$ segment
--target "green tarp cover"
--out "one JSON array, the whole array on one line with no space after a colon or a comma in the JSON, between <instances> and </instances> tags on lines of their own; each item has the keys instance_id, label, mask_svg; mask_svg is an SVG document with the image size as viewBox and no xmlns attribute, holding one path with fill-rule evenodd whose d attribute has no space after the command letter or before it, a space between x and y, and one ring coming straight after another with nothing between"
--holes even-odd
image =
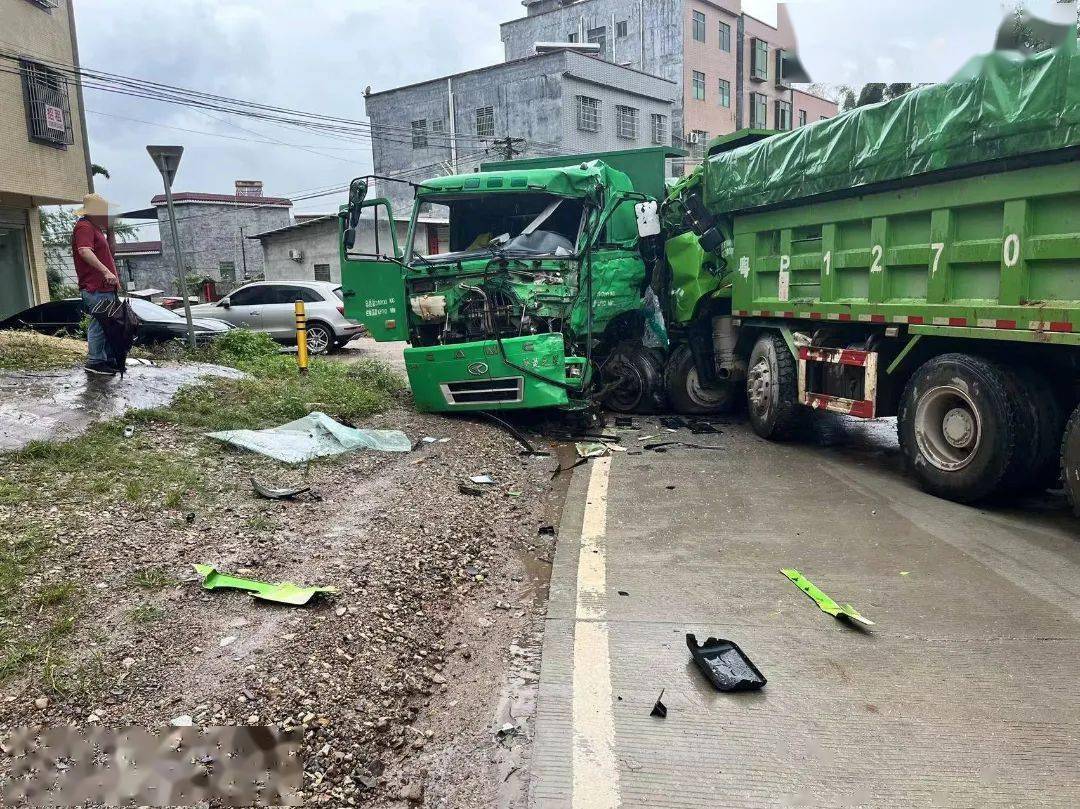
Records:
<instances>
[{"instance_id":1,"label":"green tarp cover","mask_svg":"<svg viewBox=\"0 0 1080 809\"><path fill-rule=\"evenodd\" d=\"M1080 58L1075 40L1030 58L998 51L975 59L952 81L915 90L894 100L865 107L708 158L704 165L706 205L715 212L733 212L938 171L1080 145Z\"/></svg>"}]
</instances>

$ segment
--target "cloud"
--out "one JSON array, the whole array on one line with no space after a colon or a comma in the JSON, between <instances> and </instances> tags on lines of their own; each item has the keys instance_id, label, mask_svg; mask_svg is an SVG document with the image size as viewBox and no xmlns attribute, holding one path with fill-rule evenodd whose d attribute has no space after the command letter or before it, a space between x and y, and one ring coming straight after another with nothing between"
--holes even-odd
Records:
<instances>
[{"instance_id":1,"label":"cloud","mask_svg":"<svg viewBox=\"0 0 1080 809\"><path fill-rule=\"evenodd\" d=\"M293 109L364 120L362 88L384 89L502 61L498 23L523 14L518 0L365 0L361 3L343 3L338 0L180 0L136 4L124 0L79 0L76 9L80 57L85 67ZM262 179L268 194L278 195L341 184L371 169L370 144L364 139L345 140L301 129L87 89L85 99L92 160L108 168L113 179L97 178L98 190L127 210L146 206L162 184L144 149L147 143L180 143L185 151L175 188L228 194L235 179ZM340 199L326 198L297 204L296 210L334 210ZM293 146L253 142L273 139Z\"/></svg>"}]
</instances>

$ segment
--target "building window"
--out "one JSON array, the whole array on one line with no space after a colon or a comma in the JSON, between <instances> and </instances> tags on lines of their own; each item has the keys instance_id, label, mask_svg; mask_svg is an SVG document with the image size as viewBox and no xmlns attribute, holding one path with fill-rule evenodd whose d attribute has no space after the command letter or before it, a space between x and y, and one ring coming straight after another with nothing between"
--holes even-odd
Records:
<instances>
[{"instance_id":1,"label":"building window","mask_svg":"<svg viewBox=\"0 0 1080 809\"><path fill-rule=\"evenodd\" d=\"M759 80L767 80L768 76L768 44L765 40L754 38L751 41L751 78Z\"/></svg>"},{"instance_id":2,"label":"building window","mask_svg":"<svg viewBox=\"0 0 1080 809\"><path fill-rule=\"evenodd\" d=\"M219 264L219 277L222 282L235 282L236 278L236 267L234 261L221 261Z\"/></svg>"},{"instance_id":3,"label":"building window","mask_svg":"<svg viewBox=\"0 0 1080 809\"><path fill-rule=\"evenodd\" d=\"M578 43L578 32L573 32L567 35L567 41L570 43Z\"/></svg>"},{"instance_id":4,"label":"building window","mask_svg":"<svg viewBox=\"0 0 1080 809\"><path fill-rule=\"evenodd\" d=\"M719 24L719 49L726 52L731 52L731 25L722 21Z\"/></svg>"},{"instance_id":5,"label":"building window","mask_svg":"<svg viewBox=\"0 0 1080 809\"><path fill-rule=\"evenodd\" d=\"M750 128L759 129L763 129L767 128L767 97L763 94L751 92L749 95L750 119Z\"/></svg>"},{"instance_id":6,"label":"building window","mask_svg":"<svg viewBox=\"0 0 1080 809\"><path fill-rule=\"evenodd\" d=\"M63 74L38 63L20 59L20 70L27 121L28 136L30 140L63 149L74 143L68 92L67 81Z\"/></svg>"},{"instance_id":7,"label":"building window","mask_svg":"<svg viewBox=\"0 0 1080 809\"><path fill-rule=\"evenodd\" d=\"M583 96L577 96L577 125L579 130L589 132L596 132L599 128L600 102L599 99Z\"/></svg>"},{"instance_id":8,"label":"building window","mask_svg":"<svg viewBox=\"0 0 1080 809\"><path fill-rule=\"evenodd\" d=\"M46 10L50 10L57 8L59 4L59 0L28 0L34 5Z\"/></svg>"},{"instance_id":9,"label":"building window","mask_svg":"<svg viewBox=\"0 0 1080 809\"><path fill-rule=\"evenodd\" d=\"M697 71L692 71L692 84L693 98L696 100L705 100L705 74Z\"/></svg>"},{"instance_id":10,"label":"building window","mask_svg":"<svg viewBox=\"0 0 1080 809\"><path fill-rule=\"evenodd\" d=\"M728 109L731 105L731 85L729 80L724 79L720 79L719 82L718 92L719 96L719 105Z\"/></svg>"},{"instance_id":11,"label":"building window","mask_svg":"<svg viewBox=\"0 0 1080 809\"><path fill-rule=\"evenodd\" d=\"M494 137L495 133L494 115L492 105L476 109L476 132L479 137Z\"/></svg>"},{"instance_id":12,"label":"building window","mask_svg":"<svg viewBox=\"0 0 1080 809\"><path fill-rule=\"evenodd\" d=\"M444 121L440 120L433 120L431 123L431 133L434 135L442 135L444 132Z\"/></svg>"},{"instance_id":13,"label":"building window","mask_svg":"<svg viewBox=\"0 0 1080 809\"><path fill-rule=\"evenodd\" d=\"M652 124L652 143L659 145L666 145L668 141L667 128L668 130L667 120L667 116L660 114L654 114L651 116Z\"/></svg>"},{"instance_id":14,"label":"building window","mask_svg":"<svg viewBox=\"0 0 1080 809\"><path fill-rule=\"evenodd\" d=\"M618 137L632 139L636 139L638 134L638 109L625 106L616 106L616 121L617 125L616 130Z\"/></svg>"},{"instance_id":15,"label":"building window","mask_svg":"<svg viewBox=\"0 0 1080 809\"><path fill-rule=\"evenodd\" d=\"M411 122L411 135L412 133L411 144L413 149L426 148L428 144L427 133L427 119L416 120Z\"/></svg>"},{"instance_id":16,"label":"building window","mask_svg":"<svg viewBox=\"0 0 1080 809\"><path fill-rule=\"evenodd\" d=\"M599 47L598 55L602 58L606 58L606 26L587 30L587 42L591 44L597 44Z\"/></svg>"},{"instance_id":17,"label":"building window","mask_svg":"<svg viewBox=\"0 0 1080 809\"><path fill-rule=\"evenodd\" d=\"M807 111L802 109L798 110L798 124L800 127L807 125Z\"/></svg>"},{"instance_id":18,"label":"building window","mask_svg":"<svg viewBox=\"0 0 1080 809\"><path fill-rule=\"evenodd\" d=\"M705 42L705 16L702 12L694 11L692 21L692 36L695 41Z\"/></svg>"},{"instance_id":19,"label":"building window","mask_svg":"<svg viewBox=\"0 0 1080 809\"><path fill-rule=\"evenodd\" d=\"M623 38L627 37L628 33L628 25L627 21L620 21L616 23L616 27L615 29L617 38Z\"/></svg>"},{"instance_id":20,"label":"building window","mask_svg":"<svg viewBox=\"0 0 1080 809\"><path fill-rule=\"evenodd\" d=\"M691 130L689 139L690 155L692 159L700 160L704 157L705 151L709 138L708 132L703 130Z\"/></svg>"},{"instance_id":21,"label":"building window","mask_svg":"<svg viewBox=\"0 0 1080 809\"><path fill-rule=\"evenodd\" d=\"M775 101L775 124L777 129L782 130L790 130L792 127L792 106L790 102L780 100Z\"/></svg>"},{"instance_id":22,"label":"building window","mask_svg":"<svg viewBox=\"0 0 1080 809\"><path fill-rule=\"evenodd\" d=\"M314 264L314 280L318 281L329 282L331 281L330 264Z\"/></svg>"}]
</instances>

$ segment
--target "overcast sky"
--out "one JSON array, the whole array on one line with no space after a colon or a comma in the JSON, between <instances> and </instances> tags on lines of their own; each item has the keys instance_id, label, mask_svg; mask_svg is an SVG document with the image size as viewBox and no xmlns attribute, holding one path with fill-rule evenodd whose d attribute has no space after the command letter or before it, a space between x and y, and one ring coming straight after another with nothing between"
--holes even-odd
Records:
<instances>
[{"instance_id":1,"label":"overcast sky","mask_svg":"<svg viewBox=\"0 0 1080 809\"><path fill-rule=\"evenodd\" d=\"M502 61L498 23L525 13L518 0L158 0L76 0L80 53L83 66L268 104L364 120L363 88L385 89ZM287 195L341 184L371 169L370 143L327 139L301 130L156 102L88 90L85 97L92 159L112 172L112 180L97 179L98 190L124 210L145 207L161 182L144 150L147 143L180 143L185 149L176 189L231 194L234 179L261 179L268 195ZM896 50L891 43L901 36L909 54L928 42L947 56L941 62L957 68L969 54L991 46L993 25L967 26L972 3L992 12L1001 0L904 0L905 20L879 10L893 3L855 3L880 13L845 18L843 48L837 51L835 15L799 9L792 13L800 34L800 47L807 55L834 52L846 70L853 62L881 66L871 57ZM772 0L744 0L745 10L770 22L776 19ZM297 203L296 212L336 210L337 197ZM932 3L934 14L912 14L917 3ZM826 80L833 68L819 64L818 80ZM294 146L250 142L268 139L283 141Z\"/></svg>"}]
</instances>

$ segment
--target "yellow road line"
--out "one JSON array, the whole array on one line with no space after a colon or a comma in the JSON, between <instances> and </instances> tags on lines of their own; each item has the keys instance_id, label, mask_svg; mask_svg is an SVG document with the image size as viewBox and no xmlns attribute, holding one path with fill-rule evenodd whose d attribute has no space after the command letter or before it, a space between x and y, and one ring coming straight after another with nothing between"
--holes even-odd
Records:
<instances>
[{"instance_id":1,"label":"yellow road line","mask_svg":"<svg viewBox=\"0 0 1080 809\"><path fill-rule=\"evenodd\" d=\"M614 809L620 805L613 710L608 626L606 622L606 548L605 539L607 495L611 458L605 457L593 461L587 492L579 554L574 645L573 692L573 809Z\"/></svg>"}]
</instances>

